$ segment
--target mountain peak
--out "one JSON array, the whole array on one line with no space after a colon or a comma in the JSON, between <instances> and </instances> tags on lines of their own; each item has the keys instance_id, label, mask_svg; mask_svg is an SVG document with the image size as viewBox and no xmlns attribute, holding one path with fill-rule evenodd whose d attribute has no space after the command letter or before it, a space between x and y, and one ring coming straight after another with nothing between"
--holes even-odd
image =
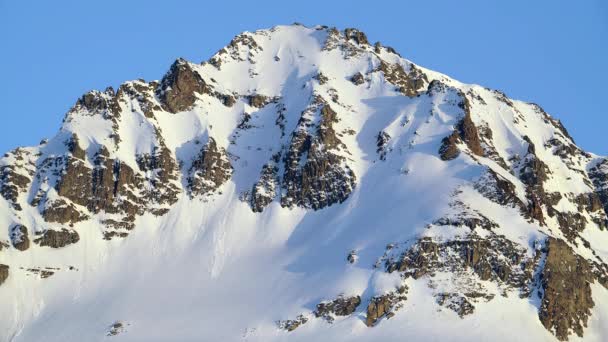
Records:
<instances>
[{"instance_id":1,"label":"mountain peak","mask_svg":"<svg viewBox=\"0 0 608 342\"><path fill-rule=\"evenodd\" d=\"M201 65L178 58L159 81L136 80L123 83L117 90L91 91L82 96L68 113L58 134L39 146L15 149L0 158L0 240L0 301L8 304L1 307L0 339L16 341L49 340L49 329L62 330L61 340L96 340L106 333L137 341L146 338L238 340L245 336L253 340L345 340L400 339L404 335L453 340L455 330L468 339L503 339L568 340L577 336L604 341L606 335L598 320L608 309L608 252L608 159L585 152L577 146L559 120L554 119L538 105L511 99L502 92L461 82L408 61L391 48L371 43L360 30L296 24L240 34ZM163 306L163 319L151 313Z\"/></svg>"}]
</instances>

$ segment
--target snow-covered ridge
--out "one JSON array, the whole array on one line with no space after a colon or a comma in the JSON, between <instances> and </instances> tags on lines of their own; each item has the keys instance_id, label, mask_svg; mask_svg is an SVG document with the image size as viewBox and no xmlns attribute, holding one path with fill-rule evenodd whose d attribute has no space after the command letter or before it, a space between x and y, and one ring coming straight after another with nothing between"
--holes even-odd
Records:
<instances>
[{"instance_id":1,"label":"snow-covered ridge","mask_svg":"<svg viewBox=\"0 0 608 342\"><path fill-rule=\"evenodd\" d=\"M464 339L606 340L608 333L600 322L608 312L608 231L608 160L580 150L561 124L536 105L511 99L501 92L459 82L404 59L391 48L372 44L360 30L291 25L241 34L201 65L178 58L161 81L127 81L116 90L92 91L82 96L66 115L59 134L37 146L17 149L0 158L0 237L0 315L0 341L100 340L110 336L130 340L335 340Z\"/></svg>"}]
</instances>

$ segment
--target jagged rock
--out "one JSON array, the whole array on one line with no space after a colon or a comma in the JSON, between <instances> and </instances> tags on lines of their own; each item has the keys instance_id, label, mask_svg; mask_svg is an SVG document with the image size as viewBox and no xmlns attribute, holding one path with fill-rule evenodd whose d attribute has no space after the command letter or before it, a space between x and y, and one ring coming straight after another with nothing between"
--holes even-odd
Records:
<instances>
[{"instance_id":1,"label":"jagged rock","mask_svg":"<svg viewBox=\"0 0 608 342\"><path fill-rule=\"evenodd\" d=\"M438 305L445 306L456 312L460 316L458 317L462 318L467 315L473 314L475 308L473 304L464 296L454 293L441 293L436 296Z\"/></svg>"},{"instance_id":2,"label":"jagged rock","mask_svg":"<svg viewBox=\"0 0 608 342\"><path fill-rule=\"evenodd\" d=\"M0 286L4 283L9 276L9 267L8 265L0 264Z\"/></svg>"},{"instance_id":3,"label":"jagged rock","mask_svg":"<svg viewBox=\"0 0 608 342\"><path fill-rule=\"evenodd\" d=\"M80 240L79 234L75 231L66 229L58 230L50 230L50 229L44 232L41 237L34 239L34 242L42 247L47 246L53 248L60 248L76 243Z\"/></svg>"},{"instance_id":4,"label":"jagged rock","mask_svg":"<svg viewBox=\"0 0 608 342\"><path fill-rule=\"evenodd\" d=\"M409 97L415 97L420 89L422 89L428 82L427 76L419 69L412 64L410 64L410 69L407 73L401 64L390 64L381 60L378 70L383 72L386 81L396 86L401 93Z\"/></svg>"},{"instance_id":5,"label":"jagged rock","mask_svg":"<svg viewBox=\"0 0 608 342\"><path fill-rule=\"evenodd\" d=\"M271 100L269 97L259 94L255 94L247 97L250 105L257 108L262 108L268 104Z\"/></svg>"},{"instance_id":6,"label":"jagged rock","mask_svg":"<svg viewBox=\"0 0 608 342\"><path fill-rule=\"evenodd\" d=\"M72 155L75 158L82 160L84 160L86 156L86 151L85 151L80 147L79 142L78 136L76 134L72 134L72 136L66 143L68 150Z\"/></svg>"},{"instance_id":7,"label":"jagged rock","mask_svg":"<svg viewBox=\"0 0 608 342\"><path fill-rule=\"evenodd\" d=\"M603 206L604 211L608 216L608 158L604 158L598 162L592 167L589 170L589 177L592 181L597 195Z\"/></svg>"},{"instance_id":8,"label":"jagged rock","mask_svg":"<svg viewBox=\"0 0 608 342\"><path fill-rule=\"evenodd\" d=\"M50 277L55 274L54 270L48 268L44 269L38 268L30 268L26 270L32 274L39 276L42 279L46 279Z\"/></svg>"},{"instance_id":9,"label":"jagged rock","mask_svg":"<svg viewBox=\"0 0 608 342\"><path fill-rule=\"evenodd\" d=\"M307 323L308 322L308 318L307 318L303 315L299 315L293 320L278 321L277 324L280 330L281 329L290 332Z\"/></svg>"},{"instance_id":10,"label":"jagged rock","mask_svg":"<svg viewBox=\"0 0 608 342\"><path fill-rule=\"evenodd\" d=\"M395 312L404 304L401 303L407 299L406 294L407 288L405 285L394 291L381 296L372 297L369 304L368 304L366 316L366 325L370 327L374 326L382 317L386 317L388 319L394 316Z\"/></svg>"},{"instance_id":11,"label":"jagged rock","mask_svg":"<svg viewBox=\"0 0 608 342\"><path fill-rule=\"evenodd\" d=\"M314 313L317 318L322 318L329 323L333 322L335 318L334 316L347 316L353 313L361 303L361 299L360 296L347 297L341 296L332 301L324 302L318 304Z\"/></svg>"},{"instance_id":12,"label":"jagged rock","mask_svg":"<svg viewBox=\"0 0 608 342\"><path fill-rule=\"evenodd\" d=\"M347 257L347 261L351 264L353 264L358 260L358 256L356 250L351 250L353 251L350 251Z\"/></svg>"},{"instance_id":13,"label":"jagged rock","mask_svg":"<svg viewBox=\"0 0 608 342\"><path fill-rule=\"evenodd\" d=\"M152 200L152 205L171 205L178 201L178 196L181 191L178 181L178 165L171 152L161 141L160 146L155 146L150 154L142 154L136 157L136 161L140 170L144 172L145 176L144 181L145 186L142 195L147 201ZM156 211L159 209L151 206L150 205L149 212Z\"/></svg>"},{"instance_id":14,"label":"jagged rock","mask_svg":"<svg viewBox=\"0 0 608 342\"><path fill-rule=\"evenodd\" d=\"M347 39L350 40L354 40L357 44L362 45L369 45L369 42L365 34L357 29L353 28L348 28L344 30L344 34Z\"/></svg>"},{"instance_id":15,"label":"jagged rock","mask_svg":"<svg viewBox=\"0 0 608 342\"><path fill-rule=\"evenodd\" d=\"M225 150L218 147L214 139L210 137L208 141L201 150L199 154L193 161L189 171L188 184L189 189L192 196L205 195L216 191L226 182L231 178L233 170Z\"/></svg>"},{"instance_id":16,"label":"jagged rock","mask_svg":"<svg viewBox=\"0 0 608 342\"><path fill-rule=\"evenodd\" d=\"M125 326L123 322L117 321L110 326L106 336L115 336L125 332Z\"/></svg>"},{"instance_id":17,"label":"jagged rock","mask_svg":"<svg viewBox=\"0 0 608 342\"><path fill-rule=\"evenodd\" d=\"M172 113L175 113L187 110L192 107L197 98L196 94L207 94L211 92L210 88L200 76L197 72L193 70L189 63L182 59L179 59L174 62L169 71L162 80L159 89L159 97L166 110Z\"/></svg>"},{"instance_id":18,"label":"jagged rock","mask_svg":"<svg viewBox=\"0 0 608 342\"><path fill-rule=\"evenodd\" d=\"M503 205L507 205L512 207L519 208L522 212L528 210L524 202L517 196L515 185L510 181L497 173L491 169L487 169L481 178L475 183L474 187L485 197L496 203Z\"/></svg>"},{"instance_id":19,"label":"jagged rock","mask_svg":"<svg viewBox=\"0 0 608 342\"><path fill-rule=\"evenodd\" d=\"M28 231L27 227L19 224L11 226L9 236L13 247L20 251L24 251L28 249L30 245L30 241L28 235Z\"/></svg>"},{"instance_id":20,"label":"jagged rock","mask_svg":"<svg viewBox=\"0 0 608 342\"><path fill-rule=\"evenodd\" d=\"M456 158L459 154L459 150L457 146L458 142L464 142L472 153L479 156L484 156L484 151L481 145L477 129L471 118L469 101L463 93L459 91L462 101L457 104L464 111L464 117L457 125L453 133L450 136L443 138L439 153L442 160L450 160Z\"/></svg>"},{"instance_id":21,"label":"jagged rock","mask_svg":"<svg viewBox=\"0 0 608 342\"><path fill-rule=\"evenodd\" d=\"M323 74L324 73L319 72L314 78L318 81L321 86L329 81L328 77Z\"/></svg>"},{"instance_id":22,"label":"jagged rock","mask_svg":"<svg viewBox=\"0 0 608 342\"><path fill-rule=\"evenodd\" d=\"M89 217L78 210L75 205L66 201L62 199L58 199L53 201L47 201L43 210L42 215L46 222L66 224L64 223L69 223L71 224L82 221L87 220Z\"/></svg>"},{"instance_id":23,"label":"jagged rock","mask_svg":"<svg viewBox=\"0 0 608 342\"><path fill-rule=\"evenodd\" d=\"M320 121L314 136L307 131L310 120L305 117L309 112L305 110L300 121L299 126L293 134L289 148L284 158L285 171L282 180L282 190L281 205L285 207L296 205L317 210L346 200L355 187L355 175L345 162L345 158L336 153L343 146L332 126L337 120L337 114L322 98L317 98L309 110L313 112L320 111Z\"/></svg>"},{"instance_id":24,"label":"jagged rock","mask_svg":"<svg viewBox=\"0 0 608 342\"><path fill-rule=\"evenodd\" d=\"M254 212L262 212L266 206L272 202L277 195L277 191L279 186L279 178L278 174L279 170L280 154L276 153L273 157L271 161L263 166L260 178L252 188L250 202L251 207Z\"/></svg>"},{"instance_id":25,"label":"jagged rock","mask_svg":"<svg viewBox=\"0 0 608 342\"><path fill-rule=\"evenodd\" d=\"M351 77L351 82L356 85L360 85L364 83L365 81L365 79L363 75L359 72L355 74Z\"/></svg>"},{"instance_id":26,"label":"jagged rock","mask_svg":"<svg viewBox=\"0 0 608 342\"><path fill-rule=\"evenodd\" d=\"M486 239L475 235L469 235L466 239L450 240L442 242L433 240L429 238L422 238L396 258L387 258L385 265L387 272L399 271L416 279L426 275L432 276L437 271L443 270L453 272L458 269L463 270L468 268L478 275L481 280L488 280L499 281L510 287L518 289L523 291L531 280L534 261L528 258L524 249L513 242L499 235L491 234Z\"/></svg>"},{"instance_id":27,"label":"jagged rock","mask_svg":"<svg viewBox=\"0 0 608 342\"><path fill-rule=\"evenodd\" d=\"M12 157L16 160L9 165L0 166L0 195L9 202L14 209L18 211L22 210L21 206L18 202L19 195L26 192L31 181L30 177L34 174L33 170L35 166L32 162L29 161L30 156L30 152L22 148L18 148L7 154L4 157Z\"/></svg>"},{"instance_id":28,"label":"jagged rock","mask_svg":"<svg viewBox=\"0 0 608 342\"><path fill-rule=\"evenodd\" d=\"M389 134L383 131L380 131L377 136L376 141L376 145L377 149L376 152L378 153L380 160L386 160L386 156L389 151L389 149L388 144L391 138Z\"/></svg>"},{"instance_id":29,"label":"jagged rock","mask_svg":"<svg viewBox=\"0 0 608 342\"><path fill-rule=\"evenodd\" d=\"M541 276L542 300L539 315L542 324L560 340L566 341L573 330L579 337L583 337L583 327L587 326L588 319L594 306L590 285L594 280L589 263L584 259L576 254L564 241L553 238L548 238L546 247L547 253L545 264Z\"/></svg>"}]
</instances>

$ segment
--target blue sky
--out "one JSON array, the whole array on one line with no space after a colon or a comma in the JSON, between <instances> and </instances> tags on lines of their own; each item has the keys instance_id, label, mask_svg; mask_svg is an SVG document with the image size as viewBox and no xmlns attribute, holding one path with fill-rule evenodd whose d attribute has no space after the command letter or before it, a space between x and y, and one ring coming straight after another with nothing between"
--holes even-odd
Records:
<instances>
[{"instance_id":1,"label":"blue sky","mask_svg":"<svg viewBox=\"0 0 608 342\"><path fill-rule=\"evenodd\" d=\"M296 22L308 25L322 24L339 28L356 27L367 33L369 39L393 47L405 57L421 65L449 75L463 82L474 83L501 90L511 97L537 103L552 115L562 120L578 144L588 151L608 156L608 144L604 141L608 128L608 29L608 2L600 0L562 1L337 1L166 1L20 1L0 0L0 113L1 119L0 152L19 146L37 144L41 138L55 134L65 113L81 94L91 89L103 89L109 85L116 87L123 81L139 78L149 80L160 79L174 59L182 57L195 62L206 60L240 32Z\"/></svg>"}]
</instances>

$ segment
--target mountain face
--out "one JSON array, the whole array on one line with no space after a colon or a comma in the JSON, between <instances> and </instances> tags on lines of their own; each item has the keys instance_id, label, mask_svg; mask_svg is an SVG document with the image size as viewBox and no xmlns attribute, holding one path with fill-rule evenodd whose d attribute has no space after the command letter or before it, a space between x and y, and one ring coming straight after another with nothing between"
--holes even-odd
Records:
<instances>
[{"instance_id":1,"label":"mountain face","mask_svg":"<svg viewBox=\"0 0 608 342\"><path fill-rule=\"evenodd\" d=\"M198 65L178 58L160 81L129 81L117 88L85 93L68 112L57 135L35 147L16 148L0 160L0 341L96 341L108 338L124 341L278 341L463 340L606 341L608 309L608 160L579 149L562 124L537 105L515 100L498 91L460 82L407 61L391 48L369 42L361 30L294 25L240 34L210 59Z\"/></svg>"}]
</instances>

